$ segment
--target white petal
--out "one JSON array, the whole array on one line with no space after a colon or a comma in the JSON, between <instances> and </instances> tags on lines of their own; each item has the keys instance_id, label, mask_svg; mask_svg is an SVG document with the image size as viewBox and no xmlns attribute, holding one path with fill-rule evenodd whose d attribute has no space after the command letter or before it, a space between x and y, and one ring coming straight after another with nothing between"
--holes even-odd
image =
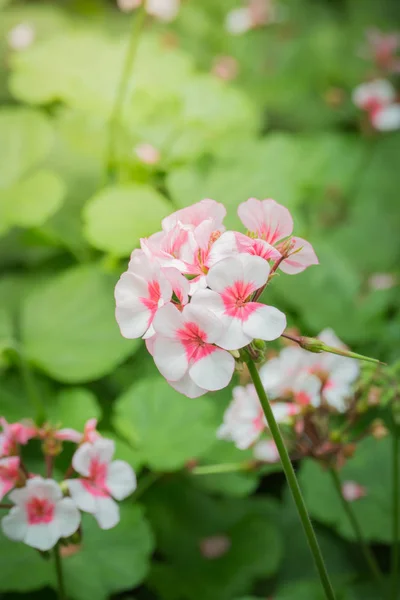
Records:
<instances>
[{"instance_id":1,"label":"white petal","mask_svg":"<svg viewBox=\"0 0 400 600\"><path fill-rule=\"evenodd\" d=\"M269 463L279 462L279 454L276 446L273 440L260 440L254 447L254 451L253 451L255 459Z\"/></svg>"},{"instance_id":2,"label":"white petal","mask_svg":"<svg viewBox=\"0 0 400 600\"><path fill-rule=\"evenodd\" d=\"M112 462L109 468L106 480L106 484L113 497L118 500L122 500L131 494L135 490L137 485L135 473L129 464L121 460L117 460Z\"/></svg>"},{"instance_id":3,"label":"white petal","mask_svg":"<svg viewBox=\"0 0 400 600\"><path fill-rule=\"evenodd\" d=\"M114 440L103 438L98 438L91 446L91 450L92 456L96 457L100 462L105 463L110 463L112 459L115 452L115 444Z\"/></svg>"},{"instance_id":4,"label":"white petal","mask_svg":"<svg viewBox=\"0 0 400 600\"><path fill-rule=\"evenodd\" d=\"M227 317L222 317L222 321L224 326L224 330L221 336L218 340L218 345L222 348L228 350L237 350L247 345L252 341L254 336L251 336L244 332L242 321L240 319Z\"/></svg>"},{"instance_id":5,"label":"white petal","mask_svg":"<svg viewBox=\"0 0 400 600\"><path fill-rule=\"evenodd\" d=\"M231 287L236 281L242 281L244 275L242 262L236 257L230 257L232 258L227 258L216 263L209 271L207 277L207 285L213 290L217 292L222 292L227 288Z\"/></svg>"},{"instance_id":6,"label":"white petal","mask_svg":"<svg viewBox=\"0 0 400 600\"><path fill-rule=\"evenodd\" d=\"M8 514L2 519L1 523L1 527L3 532L5 536L15 541L23 541L27 532L28 526L25 515L25 511L17 506L12 508Z\"/></svg>"},{"instance_id":7,"label":"white petal","mask_svg":"<svg viewBox=\"0 0 400 600\"><path fill-rule=\"evenodd\" d=\"M149 327L152 315L150 310L149 310L142 304L137 303L129 307L123 307L117 306L115 310L115 317L120 329L122 336L128 339L135 339L143 336Z\"/></svg>"},{"instance_id":8,"label":"white petal","mask_svg":"<svg viewBox=\"0 0 400 600\"><path fill-rule=\"evenodd\" d=\"M246 283L252 283L256 291L260 288L267 282L270 271L270 267L267 261L260 257L246 253L238 255L238 259L242 263L244 275L243 281Z\"/></svg>"},{"instance_id":9,"label":"white petal","mask_svg":"<svg viewBox=\"0 0 400 600\"><path fill-rule=\"evenodd\" d=\"M134 273L128 271L122 274L115 288L115 298L117 305L128 306L133 302L137 301L138 298L149 298L148 283L144 278L140 277Z\"/></svg>"},{"instance_id":10,"label":"white petal","mask_svg":"<svg viewBox=\"0 0 400 600\"><path fill-rule=\"evenodd\" d=\"M371 120L374 127L380 131L394 131L400 129L400 104L392 104L392 105L384 107L372 115Z\"/></svg>"},{"instance_id":11,"label":"white petal","mask_svg":"<svg viewBox=\"0 0 400 600\"><path fill-rule=\"evenodd\" d=\"M293 243L292 252L289 257L280 264L281 271L287 274L296 274L302 272L309 266L319 264L319 261L311 244L307 241L297 237L293 237L292 240Z\"/></svg>"},{"instance_id":12,"label":"white petal","mask_svg":"<svg viewBox=\"0 0 400 600\"><path fill-rule=\"evenodd\" d=\"M49 550L54 547L57 542L60 538L60 535L58 529L57 524L54 520L50 523L45 523L29 526L25 537L24 542L28 545L39 550L44 551Z\"/></svg>"},{"instance_id":13,"label":"white petal","mask_svg":"<svg viewBox=\"0 0 400 600\"><path fill-rule=\"evenodd\" d=\"M169 303L158 310L152 324L156 332L164 337L175 338L176 331L183 327L183 318L181 312L171 303Z\"/></svg>"},{"instance_id":14,"label":"white petal","mask_svg":"<svg viewBox=\"0 0 400 600\"><path fill-rule=\"evenodd\" d=\"M223 315L225 308L224 304L221 297L218 293L208 289L206 290L199 290L192 296L191 303L192 306L200 306L212 312L219 317Z\"/></svg>"},{"instance_id":15,"label":"white petal","mask_svg":"<svg viewBox=\"0 0 400 600\"><path fill-rule=\"evenodd\" d=\"M173 340L165 337L157 336L156 337L153 348L153 357L156 365L160 372L167 380L176 381L182 378L188 367L188 359L183 345L177 340Z\"/></svg>"},{"instance_id":16,"label":"white petal","mask_svg":"<svg viewBox=\"0 0 400 600\"><path fill-rule=\"evenodd\" d=\"M227 231L222 234L213 244L209 253L207 261L207 266L210 268L218 262L223 259L231 257L238 253L238 249L235 232L231 231Z\"/></svg>"},{"instance_id":17,"label":"white petal","mask_svg":"<svg viewBox=\"0 0 400 600\"><path fill-rule=\"evenodd\" d=\"M221 321L213 312L198 304L194 305L190 304L183 309L183 318L186 323L195 323L206 335L206 341L209 343L215 343L221 335L223 330L223 326Z\"/></svg>"},{"instance_id":18,"label":"white petal","mask_svg":"<svg viewBox=\"0 0 400 600\"><path fill-rule=\"evenodd\" d=\"M69 480L66 481L68 488L70 494L73 501L80 510L93 514L96 510L96 497L91 494L84 486L81 480L77 479Z\"/></svg>"},{"instance_id":19,"label":"white petal","mask_svg":"<svg viewBox=\"0 0 400 600\"><path fill-rule=\"evenodd\" d=\"M283 332L286 326L286 315L274 307L259 304L258 308L251 313L243 323L243 332L253 338L258 338L263 340L270 341L277 339Z\"/></svg>"},{"instance_id":20,"label":"white petal","mask_svg":"<svg viewBox=\"0 0 400 600\"><path fill-rule=\"evenodd\" d=\"M120 519L119 508L116 502L110 498L106 498L98 497L96 500L96 510L94 515L101 529L110 529L117 525Z\"/></svg>"},{"instance_id":21,"label":"white petal","mask_svg":"<svg viewBox=\"0 0 400 600\"><path fill-rule=\"evenodd\" d=\"M73 534L78 528L81 520L80 513L74 502L71 498L64 498L57 503L55 511L55 517L61 537L67 537Z\"/></svg>"},{"instance_id":22,"label":"white petal","mask_svg":"<svg viewBox=\"0 0 400 600\"><path fill-rule=\"evenodd\" d=\"M86 442L79 447L74 454L72 460L72 465L75 471L84 476L89 476L90 469L90 465L92 458L91 447L92 447L90 443Z\"/></svg>"},{"instance_id":23,"label":"white petal","mask_svg":"<svg viewBox=\"0 0 400 600\"><path fill-rule=\"evenodd\" d=\"M184 395L190 398L196 398L201 396L207 393L207 390L196 385L190 377L187 372L182 378L177 381L167 381L175 390Z\"/></svg>"},{"instance_id":24,"label":"white petal","mask_svg":"<svg viewBox=\"0 0 400 600\"><path fill-rule=\"evenodd\" d=\"M197 385L211 391L222 389L228 385L232 377L235 366L235 361L232 355L225 351L217 348L214 352L195 362L189 370L189 375Z\"/></svg>"}]
</instances>

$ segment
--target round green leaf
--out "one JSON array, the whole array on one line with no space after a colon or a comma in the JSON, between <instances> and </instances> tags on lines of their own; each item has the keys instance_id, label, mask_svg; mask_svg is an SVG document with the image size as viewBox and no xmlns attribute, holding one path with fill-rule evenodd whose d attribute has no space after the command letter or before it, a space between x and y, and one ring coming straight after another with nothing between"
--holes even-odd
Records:
<instances>
[{"instance_id":1,"label":"round green leaf","mask_svg":"<svg viewBox=\"0 0 400 600\"><path fill-rule=\"evenodd\" d=\"M46 586L52 576L53 566L50 562L44 559L40 556L39 552L21 543L14 542L8 539L0 531L0 559L2 567L0 570L0 592L30 592ZM1 516L7 514L2 509Z\"/></svg>"},{"instance_id":2,"label":"round green leaf","mask_svg":"<svg viewBox=\"0 0 400 600\"><path fill-rule=\"evenodd\" d=\"M390 542L392 535L391 498L387 491L391 489L390 454L390 440L386 438L378 441L371 437L360 443L354 457L348 461L340 473L341 481L355 481L366 488L366 496L355 501L351 504L362 530L365 539L383 542ZM300 476L307 506L312 517L321 522L332 527L345 538L353 541L356 537L342 506L328 472L322 469L317 462L310 460L305 460L302 466ZM370 476L373 473L379 473L379 477Z\"/></svg>"},{"instance_id":3,"label":"round green leaf","mask_svg":"<svg viewBox=\"0 0 400 600\"><path fill-rule=\"evenodd\" d=\"M171 207L163 196L150 186L130 184L110 187L99 192L85 206L83 214L85 225L85 236L93 246L117 256L126 256L130 254L133 248L137 246L141 237L146 237L161 229L161 220L171 211Z\"/></svg>"},{"instance_id":4,"label":"round green leaf","mask_svg":"<svg viewBox=\"0 0 400 600\"><path fill-rule=\"evenodd\" d=\"M137 341L128 341L121 336L115 321L113 291L115 280L95 266L75 267L62 273L28 294L22 306L21 331L26 354L33 362L57 380L69 383L83 382L102 377L113 370L121 361L132 353L137 345Z\"/></svg>"},{"instance_id":5,"label":"round green leaf","mask_svg":"<svg viewBox=\"0 0 400 600\"><path fill-rule=\"evenodd\" d=\"M43 160L48 154L53 142L53 131L48 119L38 111L27 108L3 108L0 112L0 188L6 187L26 173L31 168Z\"/></svg>"},{"instance_id":6,"label":"round green leaf","mask_svg":"<svg viewBox=\"0 0 400 600\"><path fill-rule=\"evenodd\" d=\"M62 427L72 428L82 432L87 421L92 418L101 419L101 409L94 394L90 390L83 388L67 388L60 391L54 401L46 403L46 407L47 419L53 423Z\"/></svg>"},{"instance_id":7,"label":"round green leaf","mask_svg":"<svg viewBox=\"0 0 400 600\"><path fill-rule=\"evenodd\" d=\"M212 405L205 397L192 402L171 388L164 379L158 377L151 380L147 379L143 380L129 388L116 402L114 423L115 427L142 455L145 462L154 470L171 471L181 468L189 459L200 456L208 449L215 439L215 428Z\"/></svg>"},{"instance_id":8,"label":"round green leaf","mask_svg":"<svg viewBox=\"0 0 400 600\"><path fill-rule=\"evenodd\" d=\"M121 591L130 589L141 583L146 576L149 568L149 562L154 544L152 533L140 507L127 503L121 507L121 520L115 528L107 531L101 530L92 516L87 515L83 516L83 535L82 546L79 552L63 559L63 564L68 595L77 600L86 600L91 597L100 600L107 600L111 594Z\"/></svg>"}]
</instances>

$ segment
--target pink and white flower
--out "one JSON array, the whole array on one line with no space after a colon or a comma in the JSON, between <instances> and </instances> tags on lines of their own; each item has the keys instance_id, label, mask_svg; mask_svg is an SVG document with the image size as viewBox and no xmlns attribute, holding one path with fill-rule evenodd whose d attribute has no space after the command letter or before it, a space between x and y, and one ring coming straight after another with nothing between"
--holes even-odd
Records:
<instances>
[{"instance_id":1,"label":"pink and white flower","mask_svg":"<svg viewBox=\"0 0 400 600\"><path fill-rule=\"evenodd\" d=\"M151 326L158 309L172 300L173 288L171 284L171 272L165 273L157 263L148 259L142 251L134 251L127 272L123 273L115 288L116 310L116 318L123 336L130 339L150 336L153 332ZM188 284L178 271L175 279L182 278L178 294Z\"/></svg>"},{"instance_id":2,"label":"pink and white flower","mask_svg":"<svg viewBox=\"0 0 400 600\"><path fill-rule=\"evenodd\" d=\"M262 407L256 393L254 386L250 384L246 386L238 386L233 389L233 399L224 414L223 423L217 431L217 438L235 442L236 447L240 449L246 449L253 445L259 438L266 426L266 422Z\"/></svg>"},{"instance_id":3,"label":"pink and white flower","mask_svg":"<svg viewBox=\"0 0 400 600\"><path fill-rule=\"evenodd\" d=\"M172 21L178 14L180 6L180 0L117 0L117 4L120 10L124 12L129 12L138 8L145 2L145 8L147 13L163 21Z\"/></svg>"},{"instance_id":4,"label":"pink and white flower","mask_svg":"<svg viewBox=\"0 0 400 600\"><path fill-rule=\"evenodd\" d=\"M218 341L219 346L227 350L234 350L242 348L257 338L269 341L276 339L281 335L286 326L286 316L276 308L252 301L254 293L267 283L270 271L269 263L259 257L246 254L241 254L220 261L211 268L207 276L207 283L211 290L201 290L192 297L192 304L206 308L214 312L223 326L223 330Z\"/></svg>"},{"instance_id":5,"label":"pink and white flower","mask_svg":"<svg viewBox=\"0 0 400 600\"><path fill-rule=\"evenodd\" d=\"M253 454L255 459L262 462L271 463L275 463L279 461L280 457L275 443L273 440L265 439L261 439L254 445L253 450Z\"/></svg>"},{"instance_id":6,"label":"pink and white flower","mask_svg":"<svg viewBox=\"0 0 400 600\"><path fill-rule=\"evenodd\" d=\"M2 519L1 526L4 534L9 538L16 541L22 541L28 545L43 551L49 550L55 546L59 539L71 536L78 529L80 522L80 513L71 498L64 498L59 485L54 480L35 477L27 481L25 488L15 490L9 494L9 498L15 505L6 516Z\"/></svg>"},{"instance_id":7,"label":"pink and white flower","mask_svg":"<svg viewBox=\"0 0 400 600\"><path fill-rule=\"evenodd\" d=\"M92 418L87 421L84 427L84 432L80 442L84 443L88 442L93 444L103 436L97 431L97 424L98 422L96 418Z\"/></svg>"},{"instance_id":8,"label":"pink and white flower","mask_svg":"<svg viewBox=\"0 0 400 600\"><path fill-rule=\"evenodd\" d=\"M16 486L20 478L20 473L19 469L20 463L20 458L15 456L3 458L0 459L0 501Z\"/></svg>"},{"instance_id":9,"label":"pink and white flower","mask_svg":"<svg viewBox=\"0 0 400 600\"><path fill-rule=\"evenodd\" d=\"M367 495L367 491L365 487L361 485L354 481L345 481L342 485L342 493L344 497L348 502L352 502L366 496Z\"/></svg>"},{"instance_id":10,"label":"pink and white flower","mask_svg":"<svg viewBox=\"0 0 400 600\"><path fill-rule=\"evenodd\" d=\"M163 231L171 231L177 224L189 226L193 229L200 225L205 221L211 220L213 225L214 230L224 231L225 229L223 221L226 215L226 210L223 204L217 202L211 199L204 199L197 203L179 210L170 215L162 220L162 227Z\"/></svg>"},{"instance_id":11,"label":"pink and white flower","mask_svg":"<svg viewBox=\"0 0 400 600\"><path fill-rule=\"evenodd\" d=\"M13 27L7 34L7 41L10 48L16 51L22 51L30 47L34 42L36 37L36 33L35 29L32 24L28 23L21 22Z\"/></svg>"},{"instance_id":12,"label":"pink and white flower","mask_svg":"<svg viewBox=\"0 0 400 600\"><path fill-rule=\"evenodd\" d=\"M0 417L0 421L3 431L0 435L0 457L16 454L20 445L26 445L30 439L36 437L37 433L37 428L32 424L28 422L17 422L9 424L4 417Z\"/></svg>"},{"instance_id":13,"label":"pink and white flower","mask_svg":"<svg viewBox=\"0 0 400 600\"><path fill-rule=\"evenodd\" d=\"M400 48L400 35L398 32L388 33L384 33L376 29L367 30L368 53L373 59L377 67L382 70L391 73L400 73L400 58L397 53Z\"/></svg>"},{"instance_id":14,"label":"pink and white flower","mask_svg":"<svg viewBox=\"0 0 400 600\"><path fill-rule=\"evenodd\" d=\"M316 255L310 243L303 239L298 237L291 237L293 230L293 220L290 213L287 208L279 204L275 200L269 199L261 201L251 197L249 200L239 205L238 212L239 217L244 225L251 234L251 237L255 237L276 248L281 254L285 254L286 258L281 262L279 266L282 271L288 274L296 274L301 272L307 267L319 263ZM287 239L290 237L289 244Z\"/></svg>"},{"instance_id":15,"label":"pink and white flower","mask_svg":"<svg viewBox=\"0 0 400 600\"><path fill-rule=\"evenodd\" d=\"M165 306L159 310L153 323L156 335L152 350L155 362L162 375L169 381L178 386L183 380L183 385L192 386L192 393L200 395L199 389L212 391L221 389L227 385L231 379L235 365L234 358L227 352L216 345L223 332L223 326L219 319L210 311L200 306L196 306L192 303L185 306L181 312L171 304Z\"/></svg>"},{"instance_id":16,"label":"pink and white flower","mask_svg":"<svg viewBox=\"0 0 400 600\"><path fill-rule=\"evenodd\" d=\"M148 143L141 143L136 145L134 149L135 154L138 158L143 164L152 165L157 164L160 160L161 156L159 150L152 145Z\"/></svg>"},{"instance_id":17,"label":"pink and white flower","mask_svg":"<svg viewBox=\"0 0 400 600\"><path fill-rule=\"evenodd\" d=\"M382 131L388 131L400 129L400 104L396 103L396 91L389 81L382 79L377 79L360 85L353 90L353 101L355 105L368 113L372 126L376 129Z\"/></svg>"},{"instance_id":18,"label":"pink and white flower","mask_svg":"<svg viewBox=\"0 0 400 600\"><path fill-rule=\"evenodd\" d=\"M111 440L101 438L92 443L85 443L80 446L73 456L72 465L76 472L84 477L67 480L68 488L73 501L80 510L93 514L101 529L109 529L115 526L119 521L119 506L113 499L122 500L131 494L136 489L136 477L134 472L127 462L119 460L112 461L115 450L115 443Z\"/></svg>"}]
</instances>

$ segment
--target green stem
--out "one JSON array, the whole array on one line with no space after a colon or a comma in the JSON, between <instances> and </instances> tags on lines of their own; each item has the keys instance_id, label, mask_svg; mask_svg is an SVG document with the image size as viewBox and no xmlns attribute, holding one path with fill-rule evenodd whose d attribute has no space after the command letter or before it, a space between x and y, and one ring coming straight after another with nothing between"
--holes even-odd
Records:
<instances>
[{"instance_id":1,"label":"green stem","mask_svg":"<svg viewBox=\"0 0 400 600\"><path fill-rule=\"evenodd\" d=\"M42 425L46 418L46 414L45 407L40 394L37 388L34 377L29 364L22 349L18 346L14 344L13 348L15 355L17 358L18 365L27 396L36 414L35 421L37 425Z\"/></svg>"},{"instance_id":2,"label":"green stem","mask_svg":"<svg viewBox=\"0 0 400 600\"><path fill-rule=\"evenodd\" d=\"M398 599L399 581L399 543L400 533L399 504L400 500L399 493L399 437L397 429L397 424L395 424L392 442L392 450L393 454L392 459L392 467L393 471L392 476L393 494L392 505L393 517L393 536L392 545L391 568L391 599L394 600Z\"/></svg>"},{"instance_id":3,"label":"green stem","mask_svg":"<svg viewBox=\"0 0 400 600\"><path fill-rule=\"evenodd\" d=\"M124 103L129 84L129 80L137 52L140 35L146 16L145 5L145 1L133 18L133 22L128 46L124 62L123 68L109 122L107 157L107 172L111 177L115 172L117 161L117 148Z\"/></svg>"},{"instance_id":4,"label":"green stem","mask_svg":"<svg viewBox=\"0 0 400 600\"><path fill-rule=\"evenodd\" d=\"M382 574L378 564L368 545L365 541L359 524L350 504L343 495L342 486L339 475L336 469L332 467L329 470L335 489L342 504L343 508L347 515L356 536L357 540L366 562L368 565L373 576L379 585L383 586Z\"/></svg>"},{"instance_id":5,"label":"green stem","mask_svg":"<svg viewBox=\"0 0 400 600\"><path fill-rule=\"evenodd\" d=\"M247 471L251 470L254 466L254 461L242 461L244 462L207 465L203 465L195 467L190 469L190 473L194 475L204 475L236 472Z\"/></svg>"},{"instance_id":6,"label":"green stem","mask_svg":"<svg viewBox=\"0 0 400 600\"><path fill-rule=\"evenodd\" d=\"M248 360L248 368L260 401L266 417L269 428L278 450L286 478L289 486L310 547L326 598L329 600L335 600L335 596L318 543L294 470L278 426L276 422L265 391L258 373L256 366L252 360Z\"/></svg>"},{"instance_id":7,"label":"green stem","mask_svg":"<svg viewBox=\"0 0 400 600\"><path fill-rule=\"evenodd\" d=\"M155 482L161 478L163 474L155 471L150 471L139 480L138 486L135 491L133 495L134 501L137 501Z\"/></svg>"},{"instance_id":8,"label":"green stem","mask_svg":"<svg viewBox=\"0 0 400 600\"><path fill-rule=\"evenodd\" d=\"M54 548L54 555L56 572L58 596L59 600L66 600L66 596L64 582L63 571L62 566L62 562L59 545L57 544Z\"/></svg>"}]
</instances>

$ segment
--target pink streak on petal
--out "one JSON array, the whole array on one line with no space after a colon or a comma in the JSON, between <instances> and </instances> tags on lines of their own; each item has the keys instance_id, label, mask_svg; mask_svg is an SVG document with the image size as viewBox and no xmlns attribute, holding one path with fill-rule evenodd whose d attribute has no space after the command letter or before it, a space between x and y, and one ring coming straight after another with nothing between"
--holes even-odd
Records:
<instances>
[{"instance_id":1,"label":"pink streak on petal","mask_svg":"<svg viewBox=\"0 0 400 600\"><path fill-rule=\"evenodd\" d=\"M54 517L55 504L51 502L45 498L33 497L26 503L26 507L27 518L29 525L48 524L53 521Z\"/></svg>"},{"instance_id":2,"label":"pink streak on petal","mask_svg":"<svg viewBox=\"0 0 400 600\"><path fill-rule=\"evenodd\" d=\"M217 348L211 344L207 343L207 336L205 332L201 330L199 326L194 322L187 322L183 328L176 332L177 337L184 347L188 361L193 361L195 362L213 353Z\"/></svg>"}]
</instances>

